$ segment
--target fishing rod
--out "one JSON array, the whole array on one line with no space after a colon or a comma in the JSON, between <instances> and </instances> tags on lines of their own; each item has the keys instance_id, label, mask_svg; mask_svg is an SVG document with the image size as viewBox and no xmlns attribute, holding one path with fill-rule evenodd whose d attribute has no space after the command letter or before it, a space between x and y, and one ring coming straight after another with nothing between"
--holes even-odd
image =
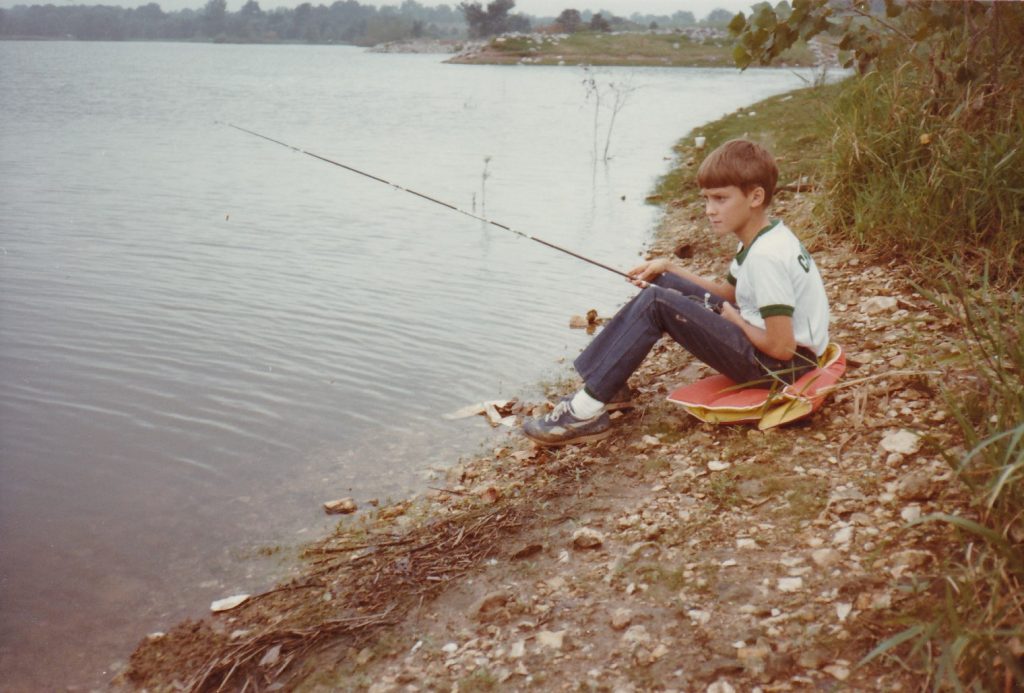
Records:
<instances>
[{"instance_id":1,"label":"fishing rod","mask_svg":"<svg viewBox=\"0 0 1024 693\"><path fill-rule=\"evenodd\" d=\"M349 171L442 206L466 216L512 233L518 236L541 244L631 280L635 279L626 273L607 265L545 240L523 232L493 220L464 210L454 205L414 190L404 187L372 174L259 133L227 122L214 121L242 132L265 140Z\"/></svg>"}]
</instances>

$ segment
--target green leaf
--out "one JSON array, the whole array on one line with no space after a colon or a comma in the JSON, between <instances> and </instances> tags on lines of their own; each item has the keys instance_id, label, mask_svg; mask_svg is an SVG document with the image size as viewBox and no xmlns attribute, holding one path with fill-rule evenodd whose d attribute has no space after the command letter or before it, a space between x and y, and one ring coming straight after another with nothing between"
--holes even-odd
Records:
<instances>
[{"instance_id":1,"label":"green leaf","mask_svg":"<svg viewBox=\"0 0 1024 693\"><path fill-rule=\"evenodd\" d=\"M944 513L932 513L919 519L913 524L917 524L934 521L940 521L955 525L984 539L1004 553L1008 553L1011 548L1005 539L997 532L974 521L955 515L951 515Z\"/></svg>"},{"instance_id":2,"label":"green leaf","mask_svg":"<svg viewBox=\"0 0 1024 693\"><path fill-rule=\"evenodd\" d=\"M740 45L736 45L733 50L733 59L736 66L742 70L744 70L750 65L752 58L749 52Z\"/></svg>"},{"instance_id":3,"label":"green leaf","mask_svg":"<svg viewBox=\"0 0 1024 693\"><path fill-rule=\"evenodd\" d=\"M738 12L729 23L728 28L731 34L735 36L740 34L747 26L747 22L743 12Z\"/></svg>"},{"instance_id":4,"label":"green leaf","mask_svg":"<svg viewBox=\"0 0 1024 693\"><path fill-rule=\"evenodd\" d=\"M885 640L877 646L856 665L860 667L903 643L916 637L922 634L925 629L924 625L919 624L911 627Z\"/></svg>"},{"instance_id":5,"label":"green leaf","mask_svg":"<svg viewBox=\"0 0 1024 693\"><path fill-rule=\"evenodd\" d=\"M760 29L772 31L778 22L775 12L770 6L764 5L754 18L753 23Z\"/></svg>"}]
</instances>

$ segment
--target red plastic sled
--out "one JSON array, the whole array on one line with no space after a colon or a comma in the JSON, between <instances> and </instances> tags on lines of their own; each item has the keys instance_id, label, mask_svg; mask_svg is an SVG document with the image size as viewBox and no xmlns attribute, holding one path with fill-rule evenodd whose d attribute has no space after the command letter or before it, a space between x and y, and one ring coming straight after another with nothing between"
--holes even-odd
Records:
<instances>
[{"instance_id":1,"label":"red plastic sled","mask_svg":"<svg viewBox=\"0 0 1024 693\"><path fill-rule=\"evenodd\" d=\"M831 342L819 361L819 366L805 374L794 383L783 388L742 387L724 375L715 375L677 389L667 397L671 401L680 404L689 413L702 421L710 423L737 423L758 422L759 429L763 430L795 421L811 414L820 407L846 369L845 355L838 345Z\"/></svg>"}]
</instances>

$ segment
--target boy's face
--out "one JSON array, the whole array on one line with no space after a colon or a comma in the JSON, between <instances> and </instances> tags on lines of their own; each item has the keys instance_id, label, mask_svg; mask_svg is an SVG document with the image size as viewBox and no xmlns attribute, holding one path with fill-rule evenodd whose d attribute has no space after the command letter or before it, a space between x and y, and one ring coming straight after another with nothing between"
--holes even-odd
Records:
<instances>
[{"instance_id":1,"label":"boy's face","mask_svg":"<svg viewBox=\"0 0 1024 693\"><path fill-rule=\"evenodd\" d=\"M705 201L705 213L711 223L713 231L719 236L729 233L740 235L753 223L760 225L763 208L764 192L762 188L756 187L748 193L744 193L737 185L715 188L701 188L701 194Z\"/></svg>"}]
</instances>

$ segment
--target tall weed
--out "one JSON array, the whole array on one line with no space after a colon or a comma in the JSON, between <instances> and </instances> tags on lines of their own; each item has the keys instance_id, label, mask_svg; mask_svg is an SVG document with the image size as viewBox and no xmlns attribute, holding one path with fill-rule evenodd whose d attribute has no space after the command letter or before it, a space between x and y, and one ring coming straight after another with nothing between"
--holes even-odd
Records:
<instances>
[{"instance_id":1,"label":"tall weed","mask_svg":"<svg viewBox=\"0 0 1024 693\"><path fill-rule=\"evenodd\" d=\"M988 264L997 283L1018 283L1024 276L1024 42L1017 40L1024 30L1024 6L1002 8L1000 35L989 37L989 52L979 51L968 72L958 71L955 78L912 61L886 66L847 82L833 109L833 135L829 193L829 221L834 228L860 245L909 259L914 266L920 258L956 260L977 268ZM968 52L965 42L981 39L964 36L946 52Z\"/></svg>"},{"instance_id":2,"label":"tall weed","mask_svg":"<svg viewBox=\"0 0 1024 693\"><path fill-rule=\"evenodd\" d=\"M948 461L969 492L971 507L962 514L934 514L921 520L946 524L960 539L934 586L938 597L925 612L911 615L906 629L878 645L866 661L900 647L923 659L934 690L1024 691L1024 301L1019 290L1024 283L1024 3L920 4L923 9L937 8L934 18L948 23L947 30L933 34L913 57L880 56L873 71L845 82L831 112L833 134L824 210L831 229L865 249L904 260L921 288L960 328L956 341L961 362L943 394L962 431L967 452Z\"/></svg>"},{"instance_id":3,"label":"tall weed","mask_svg":"<svg viewBox=\"0 0 1024 693\"><path fill-rule=\"evenodd\" d=\"M960 330L956 343L963 377L947 383L943 396L964 432L968 451L960 457L949 457L949 463L971 493L971 517L938 513L921 521L946 523L958 533L963 544L943 570L942 597L924 618L876 648L873 656L910 639L916 652L927 659L936 690L1024 690L1024 379L1024 302L1020 293L994 290L983 274L981 280L947 264L945 278L924 293L958 323Z\"/></svg>"}]
</instances>

